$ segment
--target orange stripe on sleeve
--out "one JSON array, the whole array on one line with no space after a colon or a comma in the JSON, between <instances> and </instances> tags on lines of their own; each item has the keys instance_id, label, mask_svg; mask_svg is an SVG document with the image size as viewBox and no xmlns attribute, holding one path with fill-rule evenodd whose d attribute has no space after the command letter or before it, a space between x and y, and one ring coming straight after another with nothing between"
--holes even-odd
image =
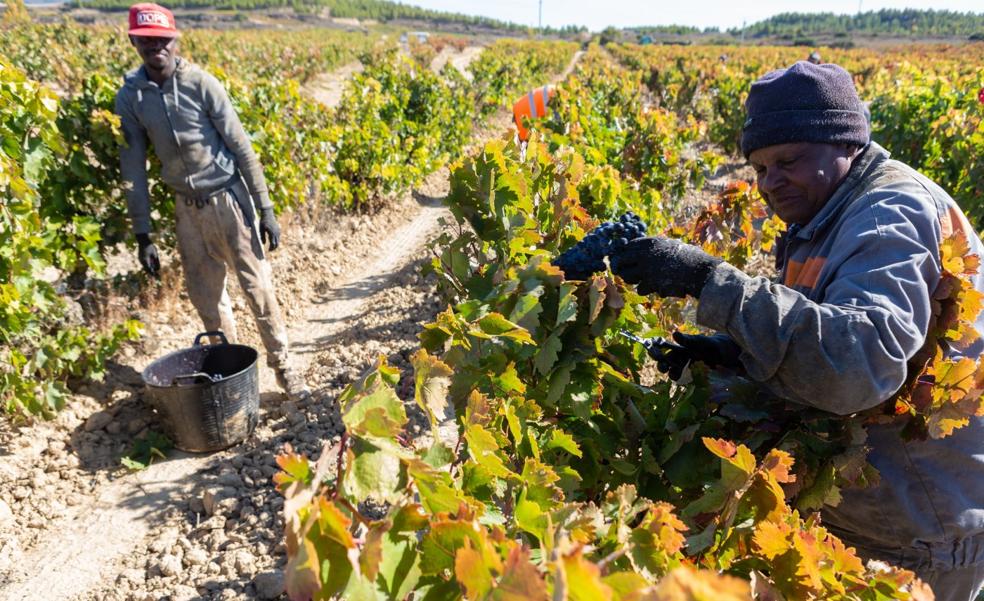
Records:
<instances>
[{"instance_id":1,"label":"orange stripe on sleeve","mask_svg":"<svg viewBox=\"0 0 984 601\"><path fill-rule=\"evenodd\" d=\"M813 257L808 259L805 263L796 261L790 260L787 267L784 282L786 286L793 287L814 288L818 282L820 273L826 261L826 257Z\"/></svg>"},{"instance_id":2,"label":"orange stripe on sleeve","mask_svg":"<svg viewBox=\"0 0 984 601\"><path fill-rule=\"evenodd\" d=\"M798 261L790 260L787 265L783 284L789 287L793 287L796 280L802 270L804 264Z\"/></svg>"}]
</instances>

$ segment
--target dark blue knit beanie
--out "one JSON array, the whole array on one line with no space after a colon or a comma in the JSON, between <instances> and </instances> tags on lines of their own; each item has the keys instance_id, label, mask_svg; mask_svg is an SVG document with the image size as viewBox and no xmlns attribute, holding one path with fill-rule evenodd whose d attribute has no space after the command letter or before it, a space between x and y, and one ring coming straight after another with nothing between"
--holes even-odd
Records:
<instances>
[{"instance_id":1,"label":"dark blue knit beanie","mask_svg":"<svg viewBox=\"0 0 984 601\"><path fill-rule=\"evenodd\" d=\"M755 150L774 145L794 142L866 144L869 139L869 129L863 106L848 72L836 64L814 64L800 60L789 68L772 71L753 83L745 104L747 117L742 131L741 149L746 158Z\"/></svg>"}]
</instances>

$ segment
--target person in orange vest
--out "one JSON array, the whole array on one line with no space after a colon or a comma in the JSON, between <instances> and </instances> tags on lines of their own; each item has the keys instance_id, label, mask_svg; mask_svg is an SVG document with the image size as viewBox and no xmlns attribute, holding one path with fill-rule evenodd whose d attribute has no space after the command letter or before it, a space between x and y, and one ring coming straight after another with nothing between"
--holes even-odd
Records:
<instances>
[{"instance_id":1,"label":"person in orange vest","mask_svg":"<svg viewBox=\"0 0 984 601\"><path fill-rule=\"evenodd\" d=\"M529 131L525 124L547 116L550 102L556 94L555 88L550 85L545 85L539 88L534 89L520 97L513 106L513 114L520 142L526 142L529 138Z\"/></svg>"}]
</instances>

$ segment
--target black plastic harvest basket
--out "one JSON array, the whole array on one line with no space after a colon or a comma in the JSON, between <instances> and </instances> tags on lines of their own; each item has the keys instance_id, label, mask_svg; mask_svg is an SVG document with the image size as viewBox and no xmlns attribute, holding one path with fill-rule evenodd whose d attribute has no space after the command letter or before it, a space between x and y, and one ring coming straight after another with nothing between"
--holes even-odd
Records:
<instances>
[{"instance_id":1,"label":"black plastic harvest basket","mask_svg":"<svg viewBox=\"0 0 984 601\"><path fill-rule=\"evenodd\" d=\"M161 415L166 433L179 449L192 452L206 452L220 450L242 441L252 433L257 423L259 396L257 363L258 353L253 347L237 344L229 344L223 333L215 331L198 334L191 348L173 352L151 363L142 373L150 404ZM202 339L211 336L221 339L221 344L202 345Z\"/></svg>"}]
</instances>

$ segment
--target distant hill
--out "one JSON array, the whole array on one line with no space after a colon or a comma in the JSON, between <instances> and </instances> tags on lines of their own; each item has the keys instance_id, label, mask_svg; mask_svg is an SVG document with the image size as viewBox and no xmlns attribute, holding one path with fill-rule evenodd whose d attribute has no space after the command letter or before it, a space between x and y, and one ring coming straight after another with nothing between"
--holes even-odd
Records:
<instances>
[{"instance_id":1,"label":"distant hill","mask_svg":"<svg viewBox=\"0 0 984 601\"><path fill-rule=\"evenodd\" d=\"M437 24L449 24L510 31L527 31L530 27L485 17L433 10L385 0L163 0L167 8L241 10L290 8L300 12L313 12L328 8L332 17L345 18L372 19L377 21L410 20L425 21ZM71 6L109 10L125 10L132 4L132 0L71 0ZM587 30L583 27L569 26L558 29L547 28L545 33L558 34L575 34Z\"/></svg>"},{"instance_id":2,"label":"distant hill","mask_svg":"<svg viewBox=\"0 0 984 601\"><path fill-rule=\"evenodd\" d=\"M879 35L910 37L963 37L978 36L984 40L984 14L966 13L942 10L884 9L851 15L838 15L831 13L783 13L744 27L745 38L787 37L846 34ZM741 36L741 27L728 30L734 36Z\"/></svg>"}]
</instances>

